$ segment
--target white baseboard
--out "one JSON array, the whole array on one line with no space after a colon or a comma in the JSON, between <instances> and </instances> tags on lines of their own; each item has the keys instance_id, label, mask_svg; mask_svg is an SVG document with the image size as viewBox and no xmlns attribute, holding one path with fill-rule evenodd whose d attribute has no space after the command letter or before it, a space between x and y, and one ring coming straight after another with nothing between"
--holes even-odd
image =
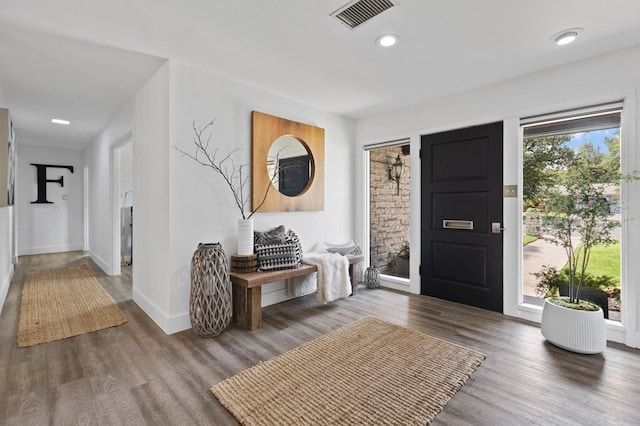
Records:
<instances>
[{"instance_id":1,"label":"white baseboard","mask_svg":"<svg viewBox=\"0 0 640 426\"><path fill-rule=\"evenodd\" d=\"M84 247L82 244L71 244L73 245L58 246L40 247L24 248L20 249L18 254L19 256L26 255L33 255L40 254L55 253L77 251L82 251Z\"/></svg>"},{"instance_id":2,"label":"white baseboard","mask_svg":"<svg viewBox=\"0 0 640 426\"><path fill-rule=\"evenodd\" d=\"M606 324L607 340L610 341L625 344L627 340L627 332L626 328L621 323L613 321L606 320L607 326Z\"/></svg>"},{"instance_id":3,"label":"white baseboard","mask_svg":"<svg viewBox=\"0 0 640 426\"><path fill-rule=\"evenodd\" d=\"M388 288L404 292L410 293L411 289L410 280L406 278L396 277L395 276L383 275L380 279L380 287Z\"/></svg>"},{"instance_id":4,"label":"white baseboard","mask_svg":"<svg viewBox=\"0 0 640 426\"><path fill-rule=\"evenodd\" d=\"M134 290L133 299L136 304L168 335L187 330L192 328L188 312L172 316L167 315L152 302L140 293ZM262 301L262 307L280 303L293 298L287 294L286 287L263 292Z\"/></svg>"},{"instance_id":5,"label":"white baseboard","mask_svg":"<svg viewBox=\"0 0 640 426\"><path fill-rule=\"evenodd\" d=\"M635 333L628 331L627 330L626 341L626 345L633 348L640 348L640 333L636 332Z\"/></svg>"},{"instance_id":6,"label":"white baseboard","mask_svg":"<svg viewBox=\"0 0 640 426\"><path fill-rule=\"evenodd\" d=\"M165 334L172 334L186 330L191 329L191 324L188 312L172 316L167 315L166 313L142 294L134 289L133 292L133 300ZM281 284L276 283L263 286L263 289L267 288L267 292L263 292L262 303L263 307L289 300L293 298L287 294L286 288Z\"/></svg>"},{"instance_id":7,"label":"white baseboard","mask_svg":"<svg viewBox=\"0 0 640 426\"><path fill-rule=\"evenodd\" d=\"M133 289L133 300L161 329L167 334L171 334L190 329L191 325L188 311L182 314L171 316L166 315L161 309L142 294ZM277 282L262 286L262 302L261 306L264 307L290 300L299 296L290 296L287 292L286 286L284 282Z\"/></svg>"},{"instance_id":8,"label":"white baseboard","mask_svg":"<svg viewBox=\"0 0 640 426\"><path fill-rule=\"evenodd\" d=\"M12 264L9 267L9 272L7 277L2 277L4 278L0 284L0 313L1 315L8 292L13 276L14 269Z\"/></svg>"},{"instance_id":9,"label":"white baseboard","mask_svg":"<svg viewBox=\"0 0 640 426\"><path fill-rule=\"evenodd\" d=\"M108 264L101 258L98 255L91 251L88 252L90 258L108 275L112 275L111 270Z\"/></svg>"},{"instance_id":10,"label":"white baseboard","mask_svg":"<svg viewBox=\"0 0 640 426\"><path fill-rule=\"evenodd\" d=\"M294 298L294 296L290 296L287 292L286 281L281 281L279 282L270 283L262 286L262 302L261 306L264 307L290 300Z\"/></svg>"},{"instance_id":11,"label":"white baseboard","mask_svg":"<svg viewBox=\"0 0 640 426\"><path fill-rule=\"evenodd\" d=\"M541 322L542 314L542 308L543 307L529 304L522 304L518 306L517 313L516 317L529 321L539 323Z\"/></svg>"},{"instance_id":12,"label":"white baseboard","mask_svg":"<svg viewBox=\"0 0 640 426\"><path fill-rule=\"evenodd\" d=\"M161 309L142 294L134 289L133 292L133 300L151 319L164 333L168 335L183 331L191 328L191 325L188 312L182 314L171 316L165 314Z\"/></svg>"},{"instance_id":13,"label":"white baseboard","mask_svg":"<svg viewBox=\"0 0 640 426\"><path fill-rule=\"evenodd\" d=\"M273 305L279 303L295 298L295 296L288 295L286 288L282 288L274 291L267 292L263 291L262 296L262 307Z\"/></svg>"}]
</instances>

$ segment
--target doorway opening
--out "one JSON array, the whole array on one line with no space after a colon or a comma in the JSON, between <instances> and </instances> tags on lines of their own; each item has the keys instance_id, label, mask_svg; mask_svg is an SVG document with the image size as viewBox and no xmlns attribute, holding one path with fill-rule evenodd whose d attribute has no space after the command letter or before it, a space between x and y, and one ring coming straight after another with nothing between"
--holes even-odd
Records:
<instances>
[{"instance_id":1,"label":"doorway opening","mask_svg":"<svg viewBox=\"0 0 640 426\"><path fill-rule=\"evenodd\" d=\"M121 253L120 260L121 266L128 266L132 264L133 260L132 252L133 234L133 143L129 142L119 149L120 155L120 187L119 191L120 195L120 241Z\"/></svg>"},{"instance_id":2,"label":"doorway opening","mask_svg":"<svg viewBox=\"0 0 640 426\"><path fill-rule=\"evenodd\" d=\"M369 250L370 266L378 268L383 275L405 279L409 279L410 235L410 150L409 140L401 140L367 147L369 167Z\"/></svg>"},{"instance_id":3,"label":"doorway opening","mask_svg":"<svg viewBox=\"0 0 640 426\"><path fill-rule=\"evenodd\" d=\"M133 259L133 146L132 132L123 135L122 142L113 148L111 154L112 158L111 177L111 203L112 225L112 262L110 275L117 276L123 273L121 268L131 266Z\"/></svg>"},{"instance_id":4,"label":"doorway opening","mask_svg":"<svg viewBox=\"0 0 640 426\"><path fill-rule=\"evenodd\" d=\"M612 104L522 120L523 142L523 273L522 302L542 306L545 297L553 293L563 295L568 285L571 268L576 270L577 281L583 275L580 297L600 305L607 319L621 322L621 253L622 249L620 185L621 167L621 104ZM589 259L583 274L581 265L584 258ZM585 234L588 225L594 232ZM572 227L563 231L559 226ZM560 239L561 233L568 237Z\"/></svg>"}]
</instances>

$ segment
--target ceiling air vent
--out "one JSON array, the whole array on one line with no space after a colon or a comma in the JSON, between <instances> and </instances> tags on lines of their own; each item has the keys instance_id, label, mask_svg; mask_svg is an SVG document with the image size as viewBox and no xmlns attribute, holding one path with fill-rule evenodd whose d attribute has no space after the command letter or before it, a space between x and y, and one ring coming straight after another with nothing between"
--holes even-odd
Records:
<instances>
[{"instance_id":1,"label":"ceiling air vent","mask_svg":"<svg viewBox=\"0 0 640 426\"><path fill-rule=\"evenodd\" d=\"M345 5L334 12L330 16L335 17L345 25L351 29L354 29L377 15L394 6L393 2L389 0L355 0Z\"/></svg>"}]
</instances>

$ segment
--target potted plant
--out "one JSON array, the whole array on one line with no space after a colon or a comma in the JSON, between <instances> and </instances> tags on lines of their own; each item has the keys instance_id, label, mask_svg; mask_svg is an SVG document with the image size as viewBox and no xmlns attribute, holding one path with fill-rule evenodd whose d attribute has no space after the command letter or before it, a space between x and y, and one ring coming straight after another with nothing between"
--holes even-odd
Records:
<instances>
[{"instance_id":1,"label":"potted plant","mask_svg":"<svg viewBox=\"0 0 640 426\"><path fill-rule=\"evenodd\" d=\"M606 344L606 331L603 312L600 306L583 298L583 291L592 248L597 245L609 245L616 241L612 236L612 231L621 226L620 221L611 218L609 204L604 195L606 189L624 180L638 179L636 174L624 175L613 169L599 168L582 156L578 155L564 173L558 175L557 185L545 188L545 212L542 217L547 240L564 248L567 259L566 274L567 287L566 296L555 296L546 298L543 309L541 330L544 337L556 346L576 352L592 354L604 351Z\"/></svg>"},{"instance_id":2,"label":"potted plant","mask_svg":"<svg viewBox=\"0 0 640 426\"><path fill-rule=\"evenodd\" d=\"M393 271L394 275L404 277L409 277L409 272L410 246L408 240L401 243L399 250L392 255L393 267Z\"/></svg>"},{"instance_id":3,"label":"potted plant","mask_svg":"<svg viewBox=\"0 0 640 426\"><path fill-rule=\"evenodd\" d=\"M553 266L542 265L542 270L533 274L539 280L536 288L536 292L539 297L545 298L550 297L567 296L569 292L569 282L567 268L560 270ZM610 294L615 297L612 290L606 291L610 288L614 278L606 275L596 276L586 273L584 277L580 294L583 299L596 304L603 310L604 318L609 318L608 306ZM576 278L577 282L580 279Z\"/></svg>"}]
</instances>

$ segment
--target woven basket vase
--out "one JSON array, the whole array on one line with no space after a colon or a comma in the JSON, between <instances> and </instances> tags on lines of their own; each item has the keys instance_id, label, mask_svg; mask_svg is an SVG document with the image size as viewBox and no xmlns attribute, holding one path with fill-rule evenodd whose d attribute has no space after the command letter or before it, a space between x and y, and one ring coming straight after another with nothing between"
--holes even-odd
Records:
<instances>
[{"instance_id":1,"label":"woven basket vase","mask_svg":"<svg viewBox=\"0 0 640 426\"><path fill-rule=\"evenodd\" d=\"M381 275L380 269L374 266L371 266L366 269L365 274L365 281L367 288L374 289L380 287L380 273Z\"/></svg>"},{"instance_id":2,"label":"woven basket vase","mask_svg":"<svg viewBox=\"0 0 640 426\"><path fill-rule=\"evenodd\" d=\"M232 305L231 298L232 292L229 274L229 267L226 255L219 243L200 243L193 255L191 265L191 283L189 311L192 328L197 334L203 337L211 337L219 335L230 324L232 316Z\"/></svg>"}]
</instances>

